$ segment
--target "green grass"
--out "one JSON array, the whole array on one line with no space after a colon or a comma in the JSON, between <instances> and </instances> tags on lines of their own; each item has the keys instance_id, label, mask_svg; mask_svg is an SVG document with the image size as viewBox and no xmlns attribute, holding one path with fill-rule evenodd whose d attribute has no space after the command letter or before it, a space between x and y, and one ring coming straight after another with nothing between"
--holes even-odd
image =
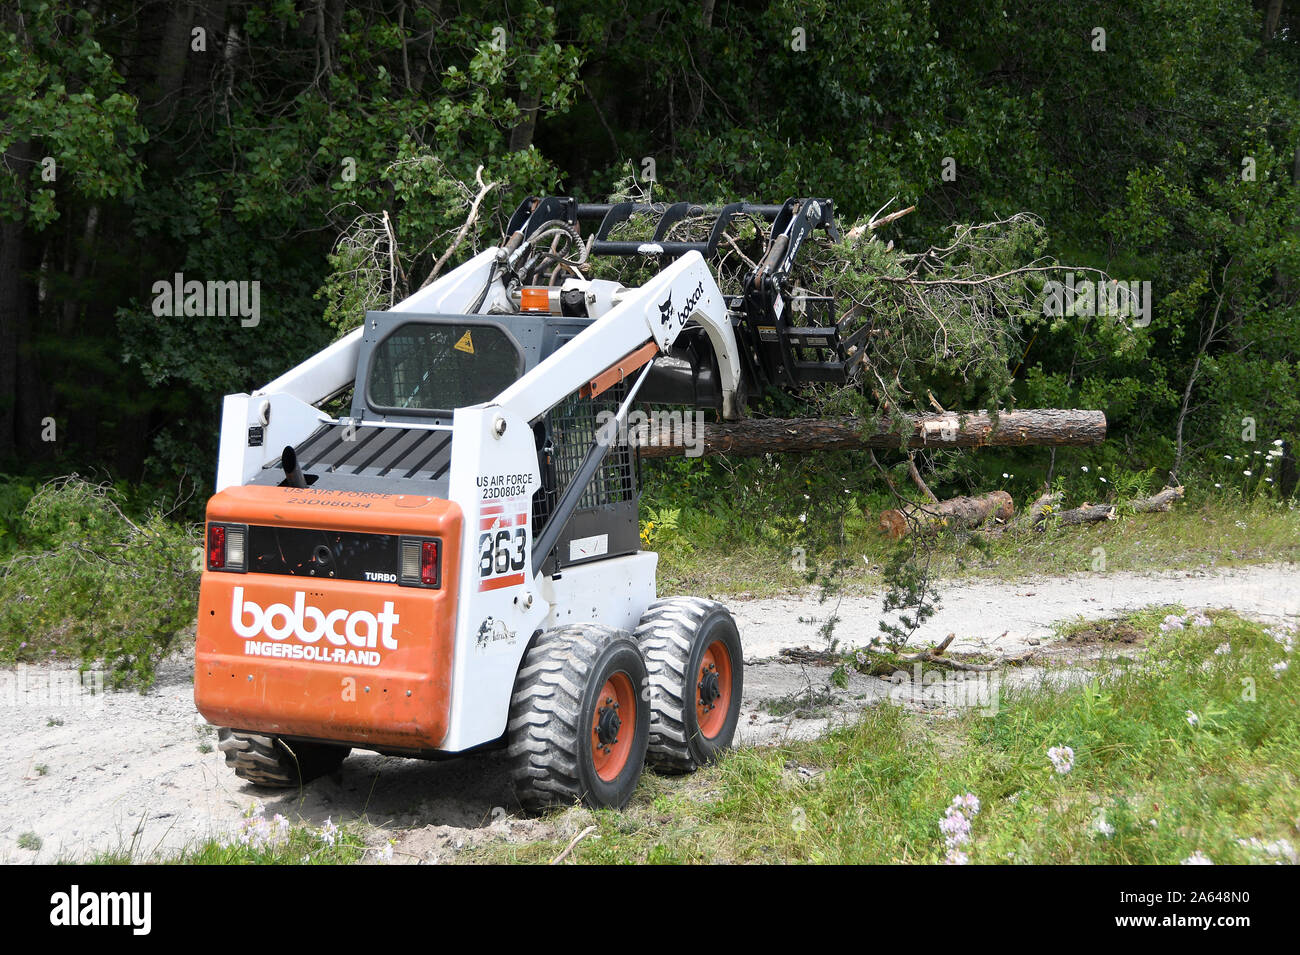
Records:
<instances>
[{"instance_id":1,"label":"green grass","mask_svg":"<svg viewBox=\"0 0 1300 955\"><path fill-rule=\"evenodd\" d=\"M813 742L740 750L686 780L646 776L631 806L622 813L571 809L565 830L594 824L599 830L577 846L570 858L581 863L703 862L941 863L948 852L938 824L954 797L974 793L983 807L971 820L971 841L962 847L972 863L1177 863L1199 851L1219 864L1268 860L1238 840L1300 844L1300 678L1293 667L1276 674L1272 668L1289 656L1262 627L1225 612L1212 614L1213 626L1163 633L1159 627L1168 607L1132 615L1126 622L1143 632L1145 651L1137 659L1108 658L1091 685L1008 695L993 716L926 717L887 704L872 709L855 725ZM523 844L491 843L464 853L461 862L543 862L560 854L565 838ZM1046 751L1066 745L1075 751L1073 768L1064 776L1053 770ZM821 770L809 781L797 767Z\"/></svg>"},{"instance_id":2,"label":"green grass","mask_svg":"<svg viewBox=\"0 0 1300 955\"><path fill-rule=\"evenodd\" d=\"M1250 502L1229 498L1177 505L1171 512L1152 514L1122 514L1117 520L1086 526L981 536L982 546L977 548L952 537L941 538L932 566L941 578L992 577L1007 579L1036 574L1067 574L1091 571L1103 548L1106 572L1171 570L1280 561L1300 561L1300 509L1262 499ZM677 531L658 541L660 591L728 595L779 596L807 586L807 574L794 570L788 540L761 520L747 520L682 509ZM843 556L849 559L845 582L869 588L881 585L881 567L892 547L869 518L854 512L847 522ZM825 566L838 555L830 550L808 558L808 567Z\"/></svg>"},{"instance_id":3,"label":"green grass","mask_svg":"<svg viewBox=\"0 0 1300 955\"><path fill-rule=\"evenodd\" d=\"M279 824L278 818L264 821L259 815L246 818L240 833L228 838L203 840L176 852L160 854L142 852L136 845L97 854L89 860L89 864L117 865L136 864L226 865L341 865L357 863L366 855L367 848L354 827L315 826Z\"/></svg>"}]
</instances>

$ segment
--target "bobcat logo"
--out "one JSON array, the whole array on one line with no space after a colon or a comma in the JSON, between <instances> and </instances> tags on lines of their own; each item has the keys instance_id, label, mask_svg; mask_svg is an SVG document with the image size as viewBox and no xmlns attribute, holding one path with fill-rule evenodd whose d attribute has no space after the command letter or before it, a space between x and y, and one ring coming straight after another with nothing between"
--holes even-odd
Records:
<instances>
[{"instance_id":1,"label":"bobcat logo","mask_svg":"<svg viewBox=\"0 0 1300 955\"><path fill-rule=\"evenodd\" d=\"M668 299L663 303L658 306L661 314L661 325L668 325L672 317L672 298L670 293Z\"/></svg>"},{"instance_id":2,"label":"bobcat logo","mask_svg":"<svg viewBox=\"0 0 1300 955\"><path fill-rule=\"evenodd\" d=\"M477 634L477 647L481 649L495 642L502 641L513 643L516 635L508 630L504 622L496 620L492 617L488 617L482 622Z\"/></svg>"}]
</instances>

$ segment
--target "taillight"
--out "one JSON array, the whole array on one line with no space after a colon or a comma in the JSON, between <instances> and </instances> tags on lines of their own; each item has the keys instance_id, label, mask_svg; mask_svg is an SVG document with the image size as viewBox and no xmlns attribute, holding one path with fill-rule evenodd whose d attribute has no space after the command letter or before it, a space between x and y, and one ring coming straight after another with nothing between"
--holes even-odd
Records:
<instances>
[{"instance_id":1,"label":"taillight","mask_svg":"<svg viewBox=\"0 0 1300 955\"><path fill-rule=\"evenodd\" d=\"M225 565L226 539L226 528L221 525L210 525L208 529L208 569L222 569Z\"/></svg>"},{"instance_id":2,"label":"taillight","mask_svg":"<svg viewBox=\"0 0 1300 955\"><path fill-rule=\"evenodd\" d=\"M427 586L438 586L438 545L436 541L423 541L420 567L421 583Z\"/></svg>"},{"instance_id":3,"label":"taillight","mask_svg":"<svg viewBox=\"0 0 1300 955\"><path fill-rule=\"evenodd\" d=\"M207 566L210 571L246 572L246 553L247 525L238 525L213 523L208 525L207 548Z\"/></svg>"},{"instance_id":4,"label":"taillight","mask_svg":"<svg viewBox=\"0 0 1300 955\"><path fill-rule=\"evenodd\" d=\"M418 586L436 588L440 586L440 542L436 539L410 538L402 538L400 544L400 584L406 586Z\"/></svg>"}]
</instances>

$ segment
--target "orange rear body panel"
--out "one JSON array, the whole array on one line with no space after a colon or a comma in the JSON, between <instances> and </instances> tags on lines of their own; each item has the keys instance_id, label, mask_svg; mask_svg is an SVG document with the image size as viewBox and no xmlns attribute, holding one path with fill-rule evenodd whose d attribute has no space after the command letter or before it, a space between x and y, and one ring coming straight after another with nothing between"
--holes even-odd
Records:
<instances>
[{"instance_id":1,"label":"orange rear body panel","mask_svg":"<svg viewBox=\"0 0 1300 955\"><path fill-rule=\"evenodd\" d=\"M441 583L437 589L279 574L204 571L202 576L196 645L195 702L202 716L217 725L272 734L336 741L379 748L436 749L446 736L449 719L462 514L456 503L422 496L249 486L226 489L211 499L206 513L209 521L439 538L441 542Z\"/></svg>"}]
</instances>

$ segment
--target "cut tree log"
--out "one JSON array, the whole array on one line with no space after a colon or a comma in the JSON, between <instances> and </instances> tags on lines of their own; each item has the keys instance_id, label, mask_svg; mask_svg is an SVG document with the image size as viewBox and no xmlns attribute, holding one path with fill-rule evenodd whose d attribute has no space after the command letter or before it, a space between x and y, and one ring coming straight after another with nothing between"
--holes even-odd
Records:
<instances>
[{"instance_id":1,"label":"cut tree log","mask_svg":"<svg viewBox=\"0 0 1300 955\"><path fill-rule=\"evenodd\" d=\"M943 526L970 528L977 527L993 519L1009 521L1014 513L1014 502L1007 492L999 490L976 497L958 497L936 503L906 505L902 508L882 511L879 521L880 529L894 540L906 536L912 526L922 530Z\"/></svg>"},{"instance_id":2,"label":"cut tree log","mask_svg":"<svg viewBox=\"0 0 1300 955\"><path fill-rule=\"evenodd\" d=\"M1014 521L1005 529L1017 532L1038 527L1050 511L1055 510L1062 497L1062 493L1049 490L1045 490L1043 494L1030 505L1028 509L1019 513Z\"/></svg>"},{"instance_id":3,"label":"cut tree log","mask_svg":"<svg viewBox=\"0 0 1300 955\"><path fill-rule=\"evenodd\" d=\"M1028 512L1028 517L1030 525L1036 525L1041 522L1049 509L1055 509L1062 498L1061 492L1047 491L1032 504Z\"/></svg>"},{"instance_id":4,"label":"cut tree log","mask_svg":"<svg viewBox=\"0 0 1300 955\"><path fill-rule=\"evenodd\" d=\"M695 453L712 454L755 455L777 452L807 452L871 448L956 448L1026 446L1095 446L1105 439L1107 423L1103 411L1059 409L1029 409L1000 412L996 423L988 412L907 415L908 424L899 432L888 418L871 424L860 418L751 419L706 424L700 433L683 434L682 428L630 425L629 435L642 457L665 457L680 454L689 446Z\"/></svg>"},{"instance_id":5,"label":"cut tree log","mask_svg":"<svg viewBox=\"0 0 1300 955\"><path fill-rule=\"evenodd\" d=\"M1161 512L1170 510L1173 504L1184 497L1184 487L1180 485L1175 487L1169 487L1148 498L1132 501L1132 509L1136 512Z\"/></svg>"},{"instance_id":6,"label":"cut tree log","mask_svg":"<svg viewBox=\"0 0 1300 955\"><path fill-rule=\"evenodd\" d=\"M1062 525L1075 525L1116 519L1116 507L1112 505L1092 504L1086 502L1078 508L1057 512L1056 517Z\"/></svg>"},{"instance_id":7,"label":"cut tree log","mask_svg":"<svg viewBox=\"0 0 1300 955\"><path fill-rule=\"evenodd\" d=\"M1056 513L1057 518L1063 525L1074 525L1115 519L1117 514L1116 505L1090 504L1086 502L1080 507ZM1170 510L1173 504L1184 497L1184 489L1181 485L1176 487L1166 488L1153 496L1132 501L1130 505L1133 511L1140 513L1163 512ZM1046 515L1040 514L1035 523L1040 524L1045 520Z\"/></svg>"}]
</instances>

